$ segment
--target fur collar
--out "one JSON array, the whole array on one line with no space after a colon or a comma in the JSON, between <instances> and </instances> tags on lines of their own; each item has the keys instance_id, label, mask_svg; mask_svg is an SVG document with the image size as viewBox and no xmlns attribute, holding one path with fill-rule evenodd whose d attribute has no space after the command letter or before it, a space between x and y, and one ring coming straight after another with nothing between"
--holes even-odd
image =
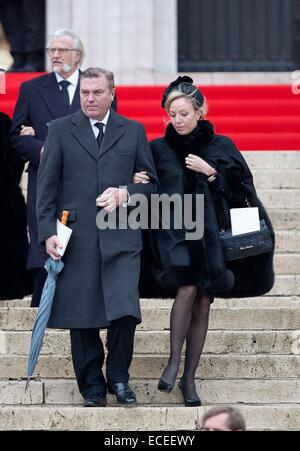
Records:
<instances>
[{"instance_id":1,"label":"fur collar","mask_svg":"<svg viewBox=\"0 0 300 451\"><path fill-rule=\"evenodd\" d=\"M185 158L190 152L199 156L203 155L204 148L208 146L214 136L214 131L213 126L210 122L205 120L200 120L196 128L193 132L188 135L183 136L178 134L175 130L171 123L169 124L166 130L165 134L165 138L167 142L177 155L180 161L184 161Z\"/></svg>"}]
</instances>

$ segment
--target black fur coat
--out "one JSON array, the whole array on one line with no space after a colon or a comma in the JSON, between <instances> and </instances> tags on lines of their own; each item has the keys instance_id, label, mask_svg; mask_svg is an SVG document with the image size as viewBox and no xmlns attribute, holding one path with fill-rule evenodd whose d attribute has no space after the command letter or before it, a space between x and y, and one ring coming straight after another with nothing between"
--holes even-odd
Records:
<instances>
[{"instance_id":1,"label":"black fur coat","mask_svg":"<svg viewBox=\"0 0 300 451\"><path fill-rule=\"evenodd\" d=\"M211 299L215 296L222 297L248 297L261 295L269 291L274 284L273 257L274 252L262 255L225 263L219 236L219 229L231 227L229 208L246 207L248 203L259 208L260 218L265 220L269 227L275 244L273 229L267 214L256 193L251 172L246 162L231 140L224 136L214 134L213 126L207 121L199 121L197 128L189 136L181 136L176 132L171 124L167 127L165 137L155 140L151 144L160 184L160 193L175 194L193 193L204 194L204 234L202 239L195 241L185 241L185 230L154 230L145 232L140 289L142 297L156 296L161 297L175 296L178 286L185 284L197 284ZM198 155L218 171L216 181L208 182L205 175L186 169L184 164L185 158L189 153Z\"/></svg>"},{"instance_id":2,"label":"black fur coat","mask_svg":"<svg viewBox=\"0 0 300 451\"><path fill-rule=\"evenodd\" d=\"M1 253L0 266L0 300L22 298L31 291L29 277L26 271L26 262L28 245L26 223L26 210L25 201L19 186L19 181L22 171L23 164L13 153L8 144L8 135L10 127L10 118L6 115L0 112L0 203L1 207L0 222L0 249Z\"/></svg>"}]
</instances>

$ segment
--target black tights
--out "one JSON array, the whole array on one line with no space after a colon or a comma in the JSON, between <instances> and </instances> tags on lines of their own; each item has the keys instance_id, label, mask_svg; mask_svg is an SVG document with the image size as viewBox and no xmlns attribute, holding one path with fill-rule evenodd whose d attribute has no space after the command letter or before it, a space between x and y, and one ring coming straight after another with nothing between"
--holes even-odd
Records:
<instances>
[{"instance_id":1,"label":"black tights","mask_svg":"<svg viewBox=\"0 0 300 451\"><path fill-rule=\"evenodd\" d=\"M196 396L196 392L194 380L196 371L201 355L207 333L210 305L210 300L194 286L184 286L179 288L171 311L170 324L170 355L168 363L162 375L162 380L169 384L174 384L178 373L181 359L181 353L184 342L186 339L186 349L184 371L183 376L185 387L185 391L188 397L193 398Z\"/></svg>"}]
</instances>

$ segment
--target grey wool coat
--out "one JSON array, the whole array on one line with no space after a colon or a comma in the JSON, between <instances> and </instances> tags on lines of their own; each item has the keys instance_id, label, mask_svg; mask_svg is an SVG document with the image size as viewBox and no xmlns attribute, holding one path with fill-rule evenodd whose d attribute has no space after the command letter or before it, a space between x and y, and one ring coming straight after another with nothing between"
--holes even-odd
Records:
<instances>
[{"instance_id":1,"label":"grey wool coat","mask_svg":"<svg viewBox=\"0 0 300 451\"><path fill-rule=\"evenodd\" d=\"M68 225L73 232L63 259L65 265L58 277L51 315L48 325L51 328L103 328L108 326L110 321L126 316L133 316L140 322L141 318L138 287L140 268L140 256L142 248L141 230L124 229L100 230L96 224L96 216L100 209L96 205L96 198L109 187L127 186L129 194L140 193L148 197L157 191L157 178L152 156L143 125L120 116L111 109L104 137L100 149L94 135L89 120L81 110L69 116L53 121L50 126L38 173L37 200L37 213L40 243L44 243L46 239L56 234L56 219L60 218L62 210L70 210ZM150 177L150 184L132 184L133 174L144 169Z\"/></svg>"}]
</instances>

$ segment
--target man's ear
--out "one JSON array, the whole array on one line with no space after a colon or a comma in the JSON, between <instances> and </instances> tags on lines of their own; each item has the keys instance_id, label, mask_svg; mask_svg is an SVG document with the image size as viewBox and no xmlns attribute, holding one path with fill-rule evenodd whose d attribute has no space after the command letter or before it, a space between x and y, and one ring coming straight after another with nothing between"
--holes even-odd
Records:
<instances>
[{"instance_id":1,"label":"man's ear","mask_svg":"<svg viewBox=\"0 0 300 451\"><path fill-rule=\"evenodd\" d=\"M111 93L112 99L113 100L115 96L115 89L116 88L112 89Z\"/></svg>"},{"instance_id":2,"label":"man's ear","mask_svg":"<svg viewBox=\"0 0 300 451\"><path fill-rule=\"evenodd\" d=\"M76 63L79 64L81 55L79 51L77 51L76 54Z\"/></svg>"}]
</instances>

